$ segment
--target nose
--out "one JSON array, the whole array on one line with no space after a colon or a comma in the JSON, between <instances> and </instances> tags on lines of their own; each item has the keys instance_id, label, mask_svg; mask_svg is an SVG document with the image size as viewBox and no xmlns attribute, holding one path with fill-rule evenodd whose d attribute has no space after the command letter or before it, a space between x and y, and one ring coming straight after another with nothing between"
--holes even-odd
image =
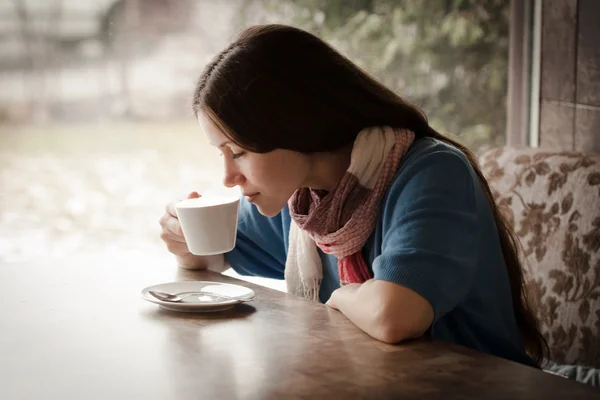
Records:
<instances>
[{"instance_id":1,"label":"nose","mask_svg":"<svg viewBox=\"0 0 600 400\"><path fill-rule=\"evenodd\" d=\"M223 184L227 187L231 188L242 184L245 182L245 178L243 174L239 170L236 166L235 163L230 160L225 160L225 168L223 180Z\"/></svg>"}]
</instances>

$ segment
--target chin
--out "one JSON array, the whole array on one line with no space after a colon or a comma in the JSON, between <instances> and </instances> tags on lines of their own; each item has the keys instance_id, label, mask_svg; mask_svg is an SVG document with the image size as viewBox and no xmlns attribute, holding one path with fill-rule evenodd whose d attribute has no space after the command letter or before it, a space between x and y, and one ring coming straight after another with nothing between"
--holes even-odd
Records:
<instances>
[{"instance_id":1,"label":"chin","mask_svg":"<svg viewBox=\"0 0 600 400\"><path fill-rule=\"evenodd\" d=\"M280 208L275 207L263 206L256 204L258 211L263 215L267 217L273 217L279 214L283 208L284 207L278 207Z\"/></svg>"}]
</instances>

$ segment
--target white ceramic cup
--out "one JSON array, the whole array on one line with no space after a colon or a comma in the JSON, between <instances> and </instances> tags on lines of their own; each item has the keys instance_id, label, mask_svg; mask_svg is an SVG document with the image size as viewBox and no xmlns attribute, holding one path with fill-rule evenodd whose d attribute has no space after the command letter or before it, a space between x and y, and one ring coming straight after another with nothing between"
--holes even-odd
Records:
<instances>
[{"instance_id":1,"label":"white ceramic cup","mask_svg":"<svg viewBox=\"0 0 600 400\"><path fill-rule=\"evenodd\" d=\"M222 254L230 251L235 247L238 219L239 197L228 197L202 196L204 197L183 200L175 204L175 208L186 242L191 253L197 255L209 255Z\"/></svg>"}]
</instances>

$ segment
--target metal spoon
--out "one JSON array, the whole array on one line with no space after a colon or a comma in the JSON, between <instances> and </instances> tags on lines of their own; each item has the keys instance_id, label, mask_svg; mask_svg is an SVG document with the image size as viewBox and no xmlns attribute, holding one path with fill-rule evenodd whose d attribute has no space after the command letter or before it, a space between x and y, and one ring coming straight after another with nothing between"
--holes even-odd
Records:
<instances>
[{"instance_id":1,"label":"metal spoon","mask_svg":"<svg viewBox=\"0 0 600 400\"><path fill-rule=\"evenodd\" d=\"M173 294L168 293L159 291L148 291L149 294L162 301L171 302L179 302L188 297L195 296L205 296L212 297L218 300L233 300L241 302L246 302L252 299L243 299L235 298L219 294L204 292L198 292L200 291L192 292L184 292Z\"/></svg>"}]
</instances>

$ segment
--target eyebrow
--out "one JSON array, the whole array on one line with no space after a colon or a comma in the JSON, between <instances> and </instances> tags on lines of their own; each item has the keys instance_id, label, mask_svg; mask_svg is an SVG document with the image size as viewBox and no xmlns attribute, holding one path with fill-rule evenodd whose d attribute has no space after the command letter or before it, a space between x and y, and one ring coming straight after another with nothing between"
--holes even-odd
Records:
<instances>
[{"instance_id":1,"label":"eyebrow","mask_svg":"<svg viewBox=\"0 0 600 400\"><path fill-rule=\"evenodd\" d=\"M231 143L230 141L226 141L222 143L217 147L221 148L225 146L226 144Z\"/></svg>"}]
</instances>

